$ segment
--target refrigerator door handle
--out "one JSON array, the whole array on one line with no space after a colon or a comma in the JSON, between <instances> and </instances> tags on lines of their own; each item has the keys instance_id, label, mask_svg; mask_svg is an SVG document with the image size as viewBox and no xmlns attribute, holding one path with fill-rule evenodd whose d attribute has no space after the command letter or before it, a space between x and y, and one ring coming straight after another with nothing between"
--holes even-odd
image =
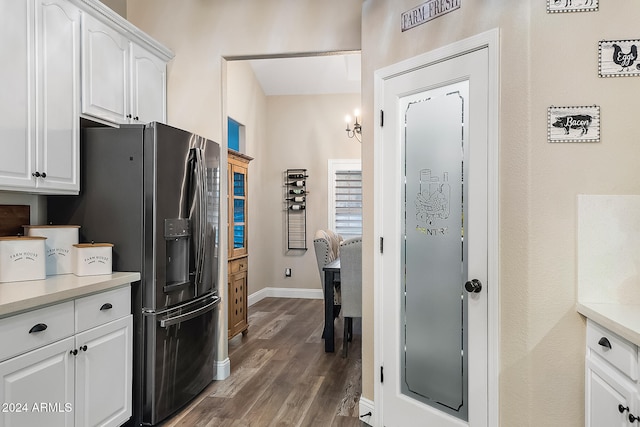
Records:
<instances>
[{"instance_id":1,"label":"refrigerator door handle","mask_svg":"<svg viewBox=\"0 0 640 427\"><path fill-rule=\"evenodd\" d=\"M213 301L208 304L193 311L179 315L166 317L158 320L160 324L160 326L164 328L169 326L189 320L199 316L205 313L214 309L220 302L220 298L216 296Z\"/></svg>"}]
</instances>

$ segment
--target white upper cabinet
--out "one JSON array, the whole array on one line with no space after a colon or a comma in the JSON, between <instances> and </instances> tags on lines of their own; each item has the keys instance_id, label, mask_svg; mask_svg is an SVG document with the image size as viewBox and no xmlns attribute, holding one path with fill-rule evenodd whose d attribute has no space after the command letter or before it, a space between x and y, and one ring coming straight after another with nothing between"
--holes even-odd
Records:
<instances>
[{"instance_id":1,"label":"white upper cabinet","mask_svg":"<svg viewBox=\"0 0 640 427\"><path fill-rule=\"evenodd\" d=\"M82 99L82 113L116 123L128 123L127 116L129 114L128 99L129 42L126 37L95 18L84 13L83 17L82 44L82 80L83 84Z\"/></svg>"},{"instance_id":2,"label":"white upper cabinet","mask_svg":"<svg viewBox=\"0 0 640 427\"><path fill-rule=\"evenodd\" d=\"M24 1L0 0L3 13L0 17L0 54L3 59L3 65L0 69L0 88L3 94L0 98L0 152L0 189L21 190L43 193L77 193L79 189L78 171L79 101L80 11L66 0L48 0Z\"/></svg>"},{"instance_id":3,"label":"white upper cabinet","mask_svg":"<svg viewBox=\"0 0 640 427\"><path fill-rule=\"evenodd\" d=\"M131 114L134 122L138 122L147 123L153 121L166 122L166 62L160 59L135 43L131 43L131 89L130 104L132 108Z\"/></svg>"},{"instance_id":4,"label":"white upper cabinet","mask_svg":"<svg viewBox=\"0 0 640 427\"><path fill-rule=\"evenodd\" d=\"M80 11L66 0L38 0L39 5L37 11L38 56L41 61L36 82L40 82L37 92L41 94L37 103L38 114L37 151L36 171L41 175L37 181L38 188L45 190L65 190L76 193L79 189L79 120L80 82Z\"/></svg>"},{"instance_id":5,"label":"white upper cabinet","mask_svg":"<svg viewBox=\"0 0 640 427\"><path fill-rule=\"evenodd\" d=\"M147 123L153 121L166 122L166 63L173 55L163 47L145 40L138 40L130 34L125 34L110 21L102 21L86 14L83 18L82 41L82 114L118 124L135 123Z\"/></svg>"},{"instance_id":6,"label":"white upper cabinet","mask_svg":"<svg viewBox=\"0 0 640 427\"><path fill-rule=\"evenodd\" d=\"M34 180L31 176L35 161L35 112L33 107L35 103L35 86L33 65L35 25L33 3L26 1L1 0L0 27L0 56L3 64L0 68L0 130L0 181L4 185L20 187L35 187Z\"/></svg>"},{"instance_id":7,"label":"white upper cabinet","mask_svg":"<svg viewBox=\"0 0 640 427\"><path fill-rule=\"evenodd\" d=\"M174 56L169 50L148 36L97 0L0 0L0 106L0 191L4 190L46 194L77 194L80 188L79 165L80 116L111 124L166 122L166 64Z\"/></svg>"}]
</instances>

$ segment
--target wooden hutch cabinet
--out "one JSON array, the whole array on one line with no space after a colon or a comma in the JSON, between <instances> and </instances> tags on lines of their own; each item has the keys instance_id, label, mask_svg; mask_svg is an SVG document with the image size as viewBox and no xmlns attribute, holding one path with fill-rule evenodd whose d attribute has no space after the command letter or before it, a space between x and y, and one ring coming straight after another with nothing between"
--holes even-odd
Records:
<instances>
[{"instance_id":1,"label":"wooden hutch cabinet","mask_svg":"<svg viewBox=\"0 0 640 427\"><path fill-rule=\"evenodd\" d=\"M248 164L253 158L229 149L228 154L228 257L228 338L232 338L239 333L246 334L248 328L247 307L248 243L247 239L248 209L248 185Z\"/></svg>"}]
</instances>

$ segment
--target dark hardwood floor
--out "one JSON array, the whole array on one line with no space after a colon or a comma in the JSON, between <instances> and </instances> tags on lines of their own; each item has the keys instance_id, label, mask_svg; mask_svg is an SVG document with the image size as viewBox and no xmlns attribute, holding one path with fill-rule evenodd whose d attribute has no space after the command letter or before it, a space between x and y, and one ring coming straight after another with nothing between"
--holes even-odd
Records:
<instances>
[{"instance_id":1,"label":"dark hardwood floor","mask_svg":"<svg viewBox=\"0 0 640 427\"><path fill-rule=\"evenodd\" d=\"M164 423L163 427L183 426L210 427L228 427L245 426L258 427L279 426L356 427L367 426L358 419L358 403L361 392L361 319L354 319L353 340L350 344L347 358L342 358L342 318L336 320L336 353L325 353L321 336L324 321L322 300L267 298L249 307L249 330L246 336L239 335L229 342L229 355L231 363L231 376L223 381L215 381L183 410Z\"/></svg>"}]
</instances>

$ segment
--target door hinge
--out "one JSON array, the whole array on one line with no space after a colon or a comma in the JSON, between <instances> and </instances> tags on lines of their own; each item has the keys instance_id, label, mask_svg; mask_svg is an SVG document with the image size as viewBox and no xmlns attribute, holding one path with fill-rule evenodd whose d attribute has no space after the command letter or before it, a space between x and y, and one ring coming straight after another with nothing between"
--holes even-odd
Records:
<instances>
[{"instance_id":1,"label":"door hinge","mask_svg":"<svg viewBox=\"0 0 640 427\"><path fill-rule=\"evenodd\" d=\"M384 125L384 114L383 110L380 110L380 127L383 127Z\"/></svg>"},{"instance_id":2,"label":"door hinge","mask_svg":"<svg viewBox=\"0 0 640 427\"><path fill-rule=\"evenodd\" d=\"M384 381L383 366L380 366L380 380L382 384Z\"/></svg>"},{"instance_id":3,"label":"door hinge","mask_svg":"<svg viewBox=\"0 0 640 427\"><path fill-rule=\"evenodd\" d=\"M383 237L380 237L380 241L379 248L381 255L383 252L384 248Z\"/></svg>"}]
</instances>

